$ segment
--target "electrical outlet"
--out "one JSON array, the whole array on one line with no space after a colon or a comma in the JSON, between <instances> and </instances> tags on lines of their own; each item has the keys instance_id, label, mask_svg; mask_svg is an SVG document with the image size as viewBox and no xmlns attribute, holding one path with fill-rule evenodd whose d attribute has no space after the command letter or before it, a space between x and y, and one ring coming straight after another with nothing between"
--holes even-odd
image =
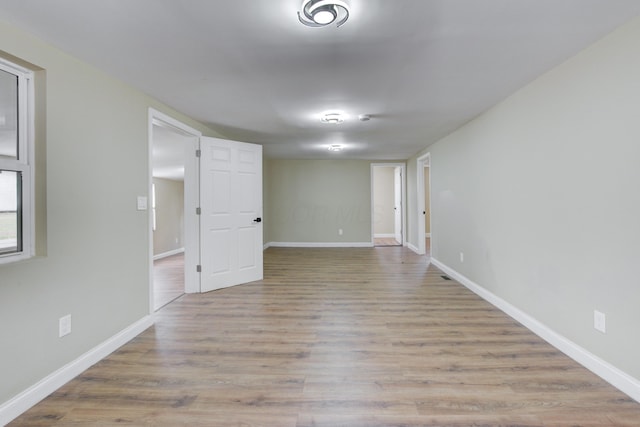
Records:
<instances>
[{"instance_id":1,"label":"electrical outlet","mask_svg":"<svg viewBox=\"0 0 640 427\"><path fill-rule=\"evenodd\" d=\"M59 337L62 337L67 335L71 333L71 315L69 314L65 316L64 316L59 319Z\"/></svg>"},{"instance_id":2,"label":"electrical outlet","mask_svg":"<svg viewBox=\"0 0 640 427\"><path fill-rule=\"evenodd\" d=\"M341 229L338 229L338 235L341 235L339 236L343 235L343 229L339 228Z\"/></svg>"},{"instance_id":3,"label":"electrical outlet","mask_svg":"<svg viewBox=\"0 0 640 427\"><path fill-rule=\"evenodd\" d=\"M606 318L605 314L599 311L595 310L594 311L594 328L599 331L603 333L606 333Z\"/></svg>"},{"instance_id":4,"label":"electrical outlet","mask_svg":"<svg viewBox=\"0 0 640 427\"><path fill-rule=\"evenodd\" d=\"M463 263L464 261L464 253L462 252L460 252L460 262Z\"/></svg>"}]
</instances>

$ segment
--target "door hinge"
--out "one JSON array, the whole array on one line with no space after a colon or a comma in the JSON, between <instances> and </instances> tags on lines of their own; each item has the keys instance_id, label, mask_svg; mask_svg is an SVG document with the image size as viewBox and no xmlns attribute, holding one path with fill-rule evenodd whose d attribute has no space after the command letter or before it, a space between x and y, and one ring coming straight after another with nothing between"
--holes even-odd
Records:
<instances>
[{"instance_id":1,"label":"door hinge","mask_svg":"<svg viewBox=\"0 0 640 427\"><path fill-rule=\"evenodd\" d=\"M202 269L201 266L202 265L197 265L196 268L197 272L200 273Z\"/></svg>"},{"instance_id":2,"label":"door hinge","mask_svg":"<svg viewBox=\"0 0 640 427\"><path fill-rule=\"evenodd\" d=\"M201 209L202 208L198 207L196 209L196 215L201 215Z\"/></svg>"},{"instance_id":3,"label":"door hinge","mask_svg":"<svg viewBox=\"0 0 640 427\"><path fill-rule=\"evenodd\" d=\"M196 157L199 157L197 158L201 157L201 150L199 149L197 150L196 151Z\"/></svg>"}]
</instances>

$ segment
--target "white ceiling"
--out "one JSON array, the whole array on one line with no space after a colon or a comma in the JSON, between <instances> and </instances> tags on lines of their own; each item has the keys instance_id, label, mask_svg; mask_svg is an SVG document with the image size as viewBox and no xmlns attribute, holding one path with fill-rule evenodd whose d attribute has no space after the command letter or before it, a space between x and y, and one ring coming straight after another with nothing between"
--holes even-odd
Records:
<instances>
[{"instance_id":1,"label":"white ceiling","mask_svg":"<svg viewBox=\"0 0 640 427\"><path fill-rule=\"evenodd\" d=\"M300 25L296 15L302 0L0 0L0 18L23 28L216 129L228 138L263 144L266 156L294 158L325 158L406 159L510 95L519 88L640 13L640 0L350 0L353 15L343 27L311 28ZM320 123L319 114L328 110L343 110L350 118L340 126ZM336 142L347 145L342 153L329 153L325 147ZM371 121L357 121L358 114L371 114Z\"/></svg>"}]
</instances>

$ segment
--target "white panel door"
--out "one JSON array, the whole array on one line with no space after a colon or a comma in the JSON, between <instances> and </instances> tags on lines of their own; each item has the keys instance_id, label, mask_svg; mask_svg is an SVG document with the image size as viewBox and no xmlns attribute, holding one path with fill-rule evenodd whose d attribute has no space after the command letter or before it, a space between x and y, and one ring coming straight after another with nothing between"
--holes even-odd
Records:
<instances>
[{"instance_id":1,"label":"white panel door","mask_svg":"<svg viewBox=\"0 0 640 427\"><path fill-rule=\"evenodd\" d=\"M201 137L200 173L201 239L201 291L205 292L262 279L263 275L262 196L262 147L258 145L205 137Z\"/></svg>"},{"instance_id":2,"label":"white panel door","mask_svg":"<svg viewBox=\"0 0 640 427\"><path fill-rule=\"evenodd\" d=\"M395 240L400 243L403 244L402 227L402 167L395 167L394 172L394 216Z\"/></svg>"}]
</instances>

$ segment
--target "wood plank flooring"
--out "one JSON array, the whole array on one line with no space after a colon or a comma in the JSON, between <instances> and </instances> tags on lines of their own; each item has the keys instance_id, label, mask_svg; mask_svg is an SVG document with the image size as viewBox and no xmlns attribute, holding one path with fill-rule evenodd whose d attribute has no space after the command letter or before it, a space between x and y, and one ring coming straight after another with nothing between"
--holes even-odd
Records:
<instances>
[{"instance_id":1,"label":"wood plank flooring","mask_svg":"<svg viewBox=\"0 0 640 427\"><path fill-rule=\"evenodd\" d=\"M400 246L401 244L394 238L388 238L376 237L378 238L374 238L374 246L378 247L395 246Z\"/></svg>"},{"instance_id":2,"label":"wood plank flooring","mask_svg":"<svg viewBox=\"0 0 640 427\"><path fill-rule=\"evenodd\" d=\"M281 427L344 426L354 427L399 426L640 426L640 405L551 347L532 333L454 281L443 280L442 273L406 248L293 249L272 247L265 252L265 280L201 295L186 295L157 312L157 324L90 369L13 422L11 426L105 426L114 425L155 426L276 426Z\"/></svg>"},{"instance_id":3,"label":"wood plank flooring","mask_svg":"<svg viewBox=\"0 0 640 427\"><path fill-rule=\"evenodd\" d=\"M154 309L157 310L184 294L184 253L182 253L159 259L154 261L153 271L154 277Z\"/></svg>"}]
</instances>

